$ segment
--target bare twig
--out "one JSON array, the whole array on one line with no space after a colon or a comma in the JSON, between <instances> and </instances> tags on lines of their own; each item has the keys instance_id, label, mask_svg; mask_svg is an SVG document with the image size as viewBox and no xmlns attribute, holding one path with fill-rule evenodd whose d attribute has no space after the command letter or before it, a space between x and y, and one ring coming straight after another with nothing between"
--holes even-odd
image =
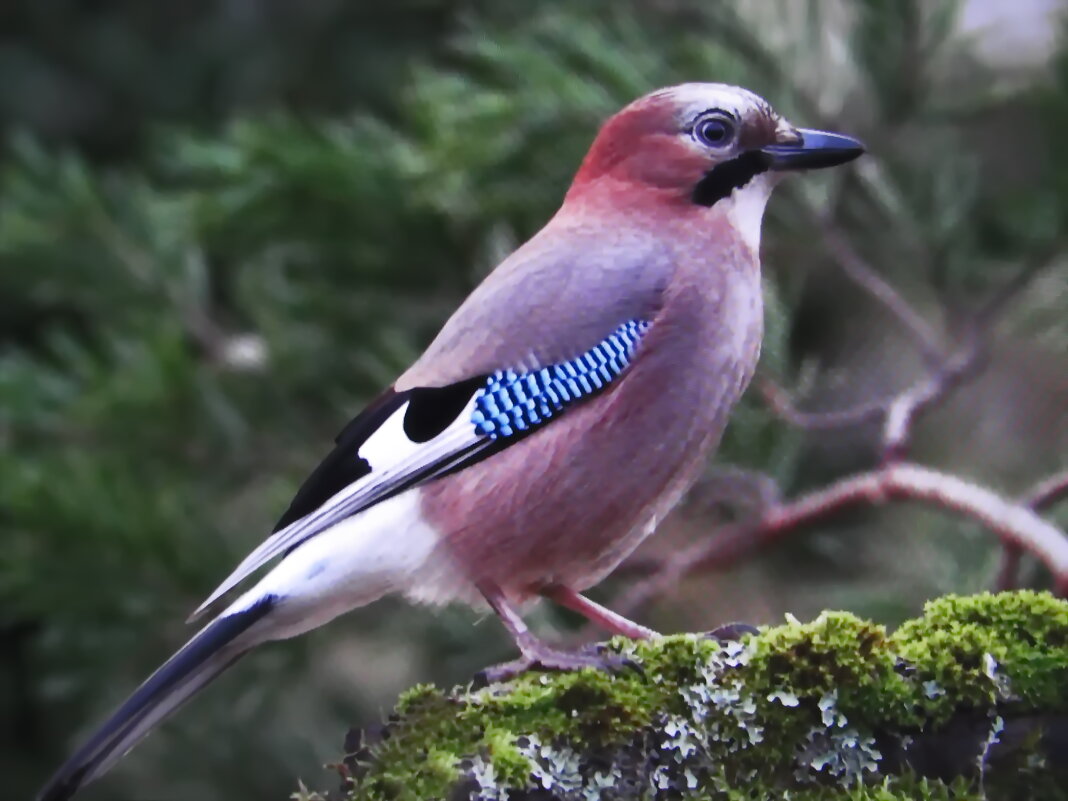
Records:
<instances>
[{"instance_id":1,"label":"bare twig","mask_svg":"<svg viewBox=\"0 0 1068 801\"><path fill-rule=\"evenodd\" d=\"M941 363L944 357L942 339L930 324L887 282L856 251L842 232L829 218L819 216L818 220L827 249L846 276L884 306L901 324L905 332L910 336L926 364L933 366Z\"/></svg>"},{"instance_id":2,"label":"bare twig","mask_svg":"<svg viewBox=\"0 0 1068 801\"><path fill-rule=\"evenodd\" d=\"M1017 545L1003 545L995 583L995 587L999 591L1013 590L1017 587L1019 573L1023 552Z\"/></svg>"},{"instance_id":3,"label":"bare twig","mask_svg":"<svg viewBox=\"0 0 1068 801\"><path fill-rule=\"evenodd\" d=\"M1002 497L990 489L955 476L910 463L891 463L869 472L846 477L826 487L767 510L755 520L723 526L711 540L698 543L669 557L653 575L635 585L613 605L624 614L630 614L691 573L712 570L732 564L751 552L772 543L805 526L825 519L840 510L860 505L879 505L889 502L917 502L974 520L998 536L1002 542L1032 554L1048 567L1061 591L1068 590L1068 536L1024 505Z\"/></svg>"},{"instance_id":4,"label":"bare twig","mask_svg":"<svg viewBox=\"0 0 1068 801\"><path fill-rule=\"evenodd\" d=\"M984 339L976 337L955 354L946 359L909 387L890 397L862 403L845 409L822 412L810 412L797 409L787 392L766 377L760 380L759 389L768 406L778 417L799 428L816 431L848 427L883 419L880 450L881 460L885 462L900 460L905 456L915 421L922 414L939 403L959 386L979 374L986 362L987 352Z\"/></svg>"},{"instance_id":5,"label":"bare twig","mask_svg":"<svg viewBox=\"0 0 1068 801\"><path fill-rule=\"evenodd\" d=\"M1019 270L975 311L968 323L963 345L953 354L931 368L928 375L890 401L888 405L883 434L883 459L888 460L903 458L911 435L914 420L926 410L943 400L956 388L979 375L989 360L991 329L1010 302L1024 290L1035 276L1049 266L1058 251L1053 248L1045 250Z\"/></svg>"},{"instance_id":6,"label":"bare twig","mask_svg":"<svg viewBox=\"0 0 1068 801\"><path fill-rule=\"evenodd\" d=\"M769 506L778 505L782 499L781 490L775 479L766 473L732 466L717 466L693 485L686 495L685 502L687 508L702 513L721 507L730 508L733 512L753 516Z\"/></svg>"},{"instance_id":7,"label":"bare twig","mask_svg":"<svg viewBox=\"0 0 1068 801\"><path fill-rule=\"evenodd\" d=\"M958 387L979 374L987 361L987 345L985 339L977 335L970 338L969 343L922 379L888 401L882 434L881 455L884 462L904 459L912 433L915 420L922 414L939 403Z\"/></svg>"},{"instance_id":8,"label":"bare twig","mask_svg":"<svg viewBox=\"0 0 1068 801\"><path fill-rule=\"evenodd\" d=\"M794 426L807 430L826 430L847 427L880 419L886 414L887 400L881 399L836 411L820 412L811 412L800 410L795 406L788 392L766 376L758 380L758 388L769 408L780 418Z\"/></svg>"},{"instance_id":9,"label":"bare twig","mask_svg":"<svg viewBox=\"0 0 1068 801\"><path fill-rule=\"evenodd\" d=\"M1041 481L1022 496L1019 502L1023 505L1036 511L1040 511L1050 507L1063 500L1068 500L1068 469ZM1017 545L1005 543L1002 550L1001 562L998 569L996 587L1000 590L1009 590L1017 586L1020 565L1024 551Z\"/></svg>"},{"instance_id":10,"label":"bare twig","mask_svg":"<svg viewBox=\"0 0 1068 801\"><path fill-rule=\"evenodd\" d=\"M1029 490L1021 501L1037 511L1044 510L1062 501L1068 500L1068 470L1055 474L1041 481Z\"/></svg>"},{"instance_id":11,"label":"bare twig","mask_svg":"<svg viewBox=\"0 0 1068 801\"><path fill-rule=\"evenodd\" d=\"M768 379L761 380L760 389L770 408L780 417L791 424L809 430L824 430L855 425L879 419L883 420L880 454L883 462L898 461L906 455L915 422L923 413L941 403L952 391L980 374L988 361L990 330L1007 305L1026 287L1035 276L1051 264L1059 251L1057 247L1049 247L1018 271L1010 280L977 309L967 326L963 342L953 353L945 354L935 344L933 330L924 324L916 324L922 318L869 266L850 249L844 237L828 222L824 226L829 249L836 251L839 263L850 277L893 312L911 335L929 366L926 374L910 386L889 398L863 403L846 409L824 412L809 412L798 410L786 392Z\"/></svg>"},{"instance_id":12,"label":"bare twig","mask_svg":"<svg viewBox=\"0 0 1068 801\"><path fill-rule=\"evenodd\" d=\"M1027 288L1035 277L1059 261L1063 242L1055 241L1045 246L1026 264L1019 270L976 311L973 317L973 324L979 328L990 327L1003 312L1008 304Z\"/></svg>"}]
</instances>

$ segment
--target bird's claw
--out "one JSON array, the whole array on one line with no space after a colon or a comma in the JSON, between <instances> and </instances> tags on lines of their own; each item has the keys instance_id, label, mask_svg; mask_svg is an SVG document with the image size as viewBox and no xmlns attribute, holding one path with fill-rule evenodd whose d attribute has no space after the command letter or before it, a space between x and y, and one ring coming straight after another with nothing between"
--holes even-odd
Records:
<instances>
[{"instance_id":1,"label":"bird's claw","mask_svg":"<svg viewBox=\"0 0 1068 801\"><path fill-rule=\"evenodd\" d=\"M572 671L589 668L615 674L631 669L639 674L643 672L639 663L624 655L609 651L604 645L598 643L576 652L561 651L547 648L529 651L518 659L490 667L476 673L473 682L477 689L496 683L506 682L530 670L553 671Z\"/></svg>"},{"instance_id":2,"label":"bird's claw","mask_svg":"<svg viewBox=\"0 0 1068 801\"><path fill-rule=\"evenodd\" d=\"M644 676L644 670L640 662L623 654L611 650L609 645L604 642L594 642L582 647L576 655L591 657L600 661L593 666L610 673L617 674L627 670L631 670Z\"/></svg>"},{"instance_id":3,"label":"bird's claw","mask_svg":"<svg viewBox=\"0 0 1068 801\"><path fill-rule=\"evenodd\" d=\"M737 641L747 635L759 633L759 629L751 624L739 622L732 622L703 633L703 637L707 639L714 639L724 642Z\"/></svg>"}]
</instances>

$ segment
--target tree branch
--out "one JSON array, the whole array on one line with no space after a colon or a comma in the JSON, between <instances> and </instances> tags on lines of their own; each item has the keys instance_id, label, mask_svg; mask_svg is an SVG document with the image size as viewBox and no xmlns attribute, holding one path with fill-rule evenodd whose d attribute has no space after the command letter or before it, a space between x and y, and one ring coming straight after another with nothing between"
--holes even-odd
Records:
<instances>
[{"instance_id":1,"label":"tree branch","mask_svg":"<svg viewBox=\"0 0 1068 801\"><path fill-rule=\"evenodd\" d=\"M845 275L892 314L912 340L927 365L940 365L944 359L944 350L942 338L926 320L886 281L856 251L845 236L832 220L824 216L816 216L827 250Z\"/></svg>"},{"instance_id":2,"label":"tree branch","mask_svg":"<svg viewBox=\"0 0 1068 801\"><path fill-rule=\"evenodd\" d=\"M837 512L850 507L908 501L917 502L971 519L991 531L1005 544L1032 554L1050 569L1060 592L1068 591L1068 536L1025 505L1005 498L988 488L952 475L911 463L889 463L875 470L843 478L826 487L766 510L757 519L723 526L712 539L698 543L671 556L648 578L636 584L612 606L628 616L688 574L725 567L753 551L777 541L800 528L826 519ZM1055 491L1058 496L1066 490L1059 489Z\"/></svg>"},{"instance_id":3,"label":"tree branch","mask_svg":"<svg viewBox=\"0 0 1068 801\"><path fill-rule=\"evenodd\" d=\"M791 398L789 393L768 377L760 377L758 381L758 389L767 405L779 418L796 427L807 430L829 430L857 425L882 418L886 413L887 401L883 399L861 404L841 410L822 412L811 412L798 409Z\"/></svg>"},{"instance_id":4,"label":"tree branch","mask_svg":"<svg viewBox=\"0 0 1068 801\"><path fill-rule=\"evenodd\" d=\"M1021 504L1036 511L1040 511L1050 507L1063 500L1068 499L1068 469L1040 481L1020 498ZM1007 543L1003 547L1001 561L998 570L996 582L997 589L1004 590L1014 589L1017 585L1020 565L1024 551L1017 545Z\"/></svg>"}]
</instances>

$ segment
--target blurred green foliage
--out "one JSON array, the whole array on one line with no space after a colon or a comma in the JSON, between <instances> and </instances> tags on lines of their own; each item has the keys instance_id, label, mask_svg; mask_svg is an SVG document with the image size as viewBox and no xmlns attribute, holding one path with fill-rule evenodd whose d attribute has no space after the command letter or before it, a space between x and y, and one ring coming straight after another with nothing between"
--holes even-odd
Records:
<instances>
[{"instance_id":1,"label":"blurred green foliage","mask_svg":"<svg viewBox=\"0 0 1068 801\"><path fill-rule=\"evenodd\" d=\"M896 390L915 377L920 362L885 311L843 278L813 229L816 215L833 215L856 249L952 339L968 310L1038 254L1059 253L1068 212L1068 153L1059 145L1068 116L1068 49L1028 69L1009 70L977 55L975 35L961 33L957 3L928 0L738 4L722 2L549 2L530 8L444 0L405 0L385 10L336 0L294 3L246 0L173 4L20 0L0 10L0 118L6 132L0 178L0 748L6 791L24 798L85 731L184 639L184 616L266 532L342 425L415 356L467 290L552 213L600 120L645 90L686 80L718 80L751 86L800 124L841 128L866 140L872 153L854 169L793 180L772 201L764 246L769 306L764 370L802 391L811 408L837 408ZM282 797L298 774L315 779L346 725L369 723L415 680L457 681L509 651L503 635L459 609L436 614L385 601L303 639L258 652L143 745L87 798ZM987 587L998 553L990 534L948 518L891 509L857 514L796 538L725 576L697 578L650 615L664 629L706 628L723 619L766 620L843 604L891 623L917 611L923 597ZM1068 273L1060 263L1042 273L999 323L993 361L986 373L920 426L916 454L1013 493L1064 461L1068 402ZM770 473L791 493L872 462L874 428L804 435L776 421L755 396L742 403L719 461ZM651 552L708 529L711 517L669 524ZM537 624L567 630L573 620L538 609Z\"/></svg>"}]
</instances>

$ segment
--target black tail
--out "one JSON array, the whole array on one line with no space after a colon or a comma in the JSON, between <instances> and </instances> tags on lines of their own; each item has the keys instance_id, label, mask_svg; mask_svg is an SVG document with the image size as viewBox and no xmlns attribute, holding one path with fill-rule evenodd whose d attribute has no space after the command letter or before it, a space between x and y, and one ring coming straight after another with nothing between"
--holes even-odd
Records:
<instances>
[{"instance_id":1,"label":"black tail","mask_svg":"<svg viewBox=\"0 0 1068 801\"><path fill-rule=\"evenodd\" d=\"M246 610L218 618L206 626L144 682L78 750L57 771L37 796L37 801L66 801L84 785L107 771L131 748L187 699L237 660L245 651L247 646L233 646L234 640L268 612L277 600L274 596L267 596Z\"/></svg>"}]
</instances>

